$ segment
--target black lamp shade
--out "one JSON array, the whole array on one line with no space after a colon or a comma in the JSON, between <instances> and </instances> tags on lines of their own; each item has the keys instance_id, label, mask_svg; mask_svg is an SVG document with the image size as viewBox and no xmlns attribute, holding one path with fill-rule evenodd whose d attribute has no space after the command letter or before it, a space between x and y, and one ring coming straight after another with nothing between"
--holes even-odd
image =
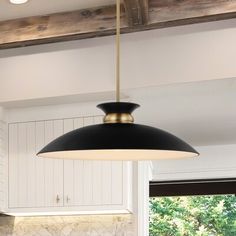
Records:
<instances>
[{"instance_id":1,"label":"black lamp shade","mask_svg":"<svg viewBox=\"0 0 236 236\"><path fill-rule=\"evenodd\" d=\"M73 159L92 160L149 160L164 159L185 158L197 156L198 152L189 145L180 139L169 133L159 129L147 126L135 124L128 124L116 123L114 124L102 124L89 126L72 131L56 139L49 144L38 153L39 156L51 158Z\"/></svg>"}]
</instances>

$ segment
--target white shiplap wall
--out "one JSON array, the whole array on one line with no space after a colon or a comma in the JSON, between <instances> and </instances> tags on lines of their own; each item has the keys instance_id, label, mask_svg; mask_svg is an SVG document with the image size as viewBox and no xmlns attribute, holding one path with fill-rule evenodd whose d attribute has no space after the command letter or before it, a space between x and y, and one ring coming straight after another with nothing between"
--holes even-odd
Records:
<instances>
[{"instance_id":1,"label":"white shiplap wall","mask_svg":"<svg viewBox=\"0 0 236 236\"><path fill-rule=\"evenodd\" d=\"M6 160L7 162L6 155L6 139L7 135L6 128L6 123L4 120L3 115L3 111L0 107L0 209L4 209L6 201L5 202L6 196L5 197L6 191L5 192L6 187L6 173L7 175L6 168Z\"/></svg>"}]
</instances>

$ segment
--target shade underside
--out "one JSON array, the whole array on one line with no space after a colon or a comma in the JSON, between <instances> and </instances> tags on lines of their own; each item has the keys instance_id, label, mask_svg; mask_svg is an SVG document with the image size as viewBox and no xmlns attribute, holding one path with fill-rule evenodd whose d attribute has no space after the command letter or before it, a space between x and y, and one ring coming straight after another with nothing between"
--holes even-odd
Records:
<instances>
[{"instance_id":1,"label":"shade underside","mask_svg":"<svg viewBox=\"0 0 236 236\"><path fill-rule=\"evenodd\" d=\"M66 159L89 160L112 160L117 161L122 160L133 161L137 160L139 161L169 159L178 159L189 158L198 156L198 154L193 152L174 151L164 150L78 150L76 151L67 151L51 152L43 153L39 155L41 157L59 159Z\"/></svg>"}]
</instances>

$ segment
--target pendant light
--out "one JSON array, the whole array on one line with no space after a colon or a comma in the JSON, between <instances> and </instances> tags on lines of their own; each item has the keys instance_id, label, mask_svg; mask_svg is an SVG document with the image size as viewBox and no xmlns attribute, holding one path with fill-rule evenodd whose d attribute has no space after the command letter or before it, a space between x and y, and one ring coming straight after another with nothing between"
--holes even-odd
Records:
<instances>
[{"instance_id":1,"label":"pendant light","mask_svg":"<svg viewBox=\"0 0 236 236\"><path fill-rule=\"evenodd\" d=\"M196 150L186 143L172 134L156 128L138 124L134 124L132 113L139 105L134 103L120 102L120 0L117 0L116 5L117 14L116 27L116 102L112 102L100 104L97 107L104 111L105 115L103 124L93 125L81 128L78 129L65 134L51 142L38 153L39 157L69 159L92 160L148 160L169 159L188 158L198 156L199 154Z\"/></svg>"}]
</instances>

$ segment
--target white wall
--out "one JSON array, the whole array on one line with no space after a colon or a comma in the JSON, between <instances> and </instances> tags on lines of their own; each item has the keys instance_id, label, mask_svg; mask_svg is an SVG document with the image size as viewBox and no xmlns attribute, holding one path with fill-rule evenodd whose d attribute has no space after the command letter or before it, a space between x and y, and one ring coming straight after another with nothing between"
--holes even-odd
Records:
<instances>
[{"instance_id":1,"label":"white wall","mask_svg":"<svg viewBox=\"0 0 236 236\"><path fill-rule=\"evenodd\" d=\"M0 107L0 212L5 206L5 196L6 192L4 191L6 186L6 179L7 181L6 174L7 159L6 156L6 143L7 135L5 118L4 114L4 110Z\"/></svg>"},{"instance_id":2,"label":"white wall","mask_svg":"<svg viewBox=\"0 0 236 236\"><path fill-rule=\"evenodd\" d=\"M86 103L78 103L68 104L56 105L46 106L30 107L20 108L10 109L6 109L6 113L5 116L8 123L21 122L40 120L57 119L68 118L86 116L91 116L102 115L104 114L100 109L96 108L97 103L95 102L90 102Z\"/></svg>"},{"instance_id":3,"label":"white wall","mask_svg":"<svg viewBox=\"0 0 236 236\"><path fill-rule=\"evenodd\" d=\"M1 106L0 108L0 120L4 120L5 116L4 110Z\"/></svg>"},{"instance_id":4,"label":"white wall","mask_svg":"<svg viewBox=\"0 0 236 236\"><path fill-rule=\"evenodd\" d=\"M123 35L122 40L122 87L127 88L142 87L173 83L236 77L236 71L235 63L236 57L236 19L231 20L150 31ZM114 90L114 37L106 37L104 38L94 39L47 45L36 46L24 48L0 51L0 102L29 99L62 96L74 94L83 94L110 91Z\"/></svg>"},{"instance_id":5,"label":"white wall","mask_svg":"<svg viewBox=\"0 0 236 236\"><path fill-rule=\"evenodd\" d=\"M157 161L153 162L154 166L153 179L158 181L167 180L195 179L214 178L236 178L236 144L227 145L207 146L195 147L200 152L200 156L196 158L191 159L179 160L167 160Z\"/></svg>"},{"instance_id":6,"label":"white wall","mask_svg":"<svg viewBox=\"0 0 236 236\"><path fill-rule=\"evenodd\" d=\"M236 78L230 79L205 81L156 87L141 89L134 89L128 94L132 101L139 103L142 106L134 112L134 117L136 122L152 126L163 129L172 133L189 143L195 146L222 145L236 143L236 108L235 104L236 98Z\"/></svg>"}]
</instances>

